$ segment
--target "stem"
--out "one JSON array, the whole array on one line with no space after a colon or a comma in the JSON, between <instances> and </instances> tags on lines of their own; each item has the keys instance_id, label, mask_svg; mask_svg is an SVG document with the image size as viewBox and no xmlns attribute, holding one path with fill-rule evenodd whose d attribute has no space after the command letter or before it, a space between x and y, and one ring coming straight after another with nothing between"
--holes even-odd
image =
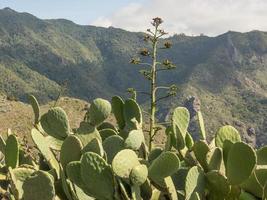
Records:
<instances>
[{"instance_id":1,"label":"stem","mask_svg":"<svg viewBox=\"0 0 267 200\"><path fill-rule=\"evenodd\" d=\"M153 42L153 47L152 64L151 71L152 75L151 82L151 96L150 101L151 99L150 106L150 124L149 141L149 151L151 151L152 147L153 138L154 134L155 121L156 103L156 74L157 56L157 42L158 44L157 31L158 27L156 25L155 30L155 32Z\"/></svg>"}]
</instances>

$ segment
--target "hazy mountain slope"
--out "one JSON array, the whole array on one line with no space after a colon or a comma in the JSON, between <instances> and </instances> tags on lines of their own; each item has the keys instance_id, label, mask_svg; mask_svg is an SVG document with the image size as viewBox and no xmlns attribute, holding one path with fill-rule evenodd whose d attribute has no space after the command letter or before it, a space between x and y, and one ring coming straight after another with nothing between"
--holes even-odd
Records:
<instances>
[{"instance_id":1,"label":"hazy mountain slope","mask_svg":"<svg viewBox=\"0 0 267 200\"><path fill-rule=\"evenodd\" d=\"M63 82L67 81L69 95L87 100L99 97L109 98L115 94L123 95L128 87L135 87L140 90L145 90L147 86L137 71L141 68L129 64L130 58L136 54L139 48L143 46L143 38L142 33L133 33L119 29L77 25L67 20L41 20L27 13L19 13L9 9L2 9L0 15L0 90L24 100L26 93L33 93L43 101L55 98ZM267 32L254 31L247 33L228 32L216 37L208 37L204 36L192 37L181 35L176 35L166 39L172 42L174 47L169 51L162 50L160 59L169 58L177 65L177 69L170 73L162 73L158 80L164 84L172 82L181 85L179 96L173 101L173 106L181 104L190 95L195 95L200 98L204 115L206 119L208 129L210 133L222 124L229 123L239 127L244 132L250 126L255 128L261 142L267 142L265 136L267 129ZM170 106L169 102L161 102L161 120L168 113ZM139 96L140 101L145 103L144 96Z\"/></svg>"}]
</instances>

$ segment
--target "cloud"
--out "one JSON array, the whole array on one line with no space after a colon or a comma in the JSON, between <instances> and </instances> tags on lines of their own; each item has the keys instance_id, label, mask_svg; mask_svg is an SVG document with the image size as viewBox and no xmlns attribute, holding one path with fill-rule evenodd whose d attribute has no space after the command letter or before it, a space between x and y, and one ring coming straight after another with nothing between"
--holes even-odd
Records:
<instances>
[{"instance_id":1,"label":"cloud","mask_svg":"<svg viewBox=\"0 0 267 200\"><path fill-rule=\"evenodd\" d=\"M165 22L164 25L167 32L174 33L185 33L189 35L197 35L202 33L213 36L223 33L229 30L244 32L254 30L267 30L267 1L263 0L182 0L147 0L142 3L131 3L108 16L103 16L94 21L92 25L102 26L106 27L111 26L121 28L132 31L145 31L147 28L152 18L158 16L163 18Z\"/></svg>"}]
</instances>

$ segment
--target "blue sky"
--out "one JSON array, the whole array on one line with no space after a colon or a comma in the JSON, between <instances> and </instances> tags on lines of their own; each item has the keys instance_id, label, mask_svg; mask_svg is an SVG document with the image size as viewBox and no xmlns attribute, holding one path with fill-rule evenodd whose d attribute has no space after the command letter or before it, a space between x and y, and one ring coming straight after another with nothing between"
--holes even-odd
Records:
<instances>
[{"instance_id":1,"label":"blue sky","mask_svg":"<svg viewBox=\"0 0 267 200\"><path fill-rule=\"evenodd\" d=\"M0 0L0 8L8 7L21 12L28 12L42 19L61 18L65 18L73 21L76 23L86 25L93 25L105 27L111 26L121 28L132 31L145 31L149 25L152 18L157 16L163 18L165 30L170 33L184 33L188 35L195 35L204 34L212 36L221 34L230 30L233 31L245 32L255 30L267 31L267 0L177 0L90 0Z\"/></svg>"},{"instance_id":2,"label":"blue sky","mask_svg":"<svg viewBox=\"0 0 267 200\"><path fill-rule=\"evenodd\" d=\"M123 7L131 3L141 3L145 0L105 0L107 1L99 0L0 0L0 8L9 7L15 10L23 12L28 12L37 16L40 18L48 19L53 18L66 18L71 20L79 24L89 24L98 18L109 15Z\"/></svg>"}]
</instances>

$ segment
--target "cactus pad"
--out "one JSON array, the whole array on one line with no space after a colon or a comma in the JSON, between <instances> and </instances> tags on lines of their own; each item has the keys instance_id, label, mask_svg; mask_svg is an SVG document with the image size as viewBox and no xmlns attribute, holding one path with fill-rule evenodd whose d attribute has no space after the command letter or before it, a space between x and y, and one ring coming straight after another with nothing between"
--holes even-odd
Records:
<instances>
[{"instance_id":1,"label":"cactus pad","mask_svg":"<svg viewBox=\"0 0 267 200\"><path fill-rule=\"evenodd\" d=\"M141 186L147 179L148 174L148 170L146 165L138 165L132 168L134 169L131 170L130 177L131 183L135 184L133 185Z\"/></svg>"},{"instance_id":2,"label":"cactus pad","mask_svg":"<svg viewBox=\"0 0 267 200\"><path fill-rule=\"evenodd\" d=\"M42 171L36 171L28 177L25 181L23 185L24 194L23 195L23 199L32 200L37 200L35 199L42 200L54 200L55 198L55 196L54 179L51 175L46 172Z\"/></svg>"},{"instance_id":3,"label":"cactus pad","mask_svg":"<svg viewBox=\"0 0 267 200\"><path fill-rule=\"evenodd\" d=\"M228 140L232 142L233 143L242 141L241 140L241 138L237 130L233 127L229 125L228 125L221 127L217 132L215 136L215 143L217 147L223 148L223 144L225 140Z\"/></svg>"},{"instance_id":4,"label":"cactus pad","mask_svg":"<svg viewBox=\"0 0 267 200\"><path fill-rule=\"evenodd\" d=\"M106 162L106 161L97 154L92 152L88 152L84 154L83 155L81 159L81 175L82 179L86 186L87 194L93 194L91 195L98 199L103 199L112 200L114 195L114 178L111 167Z\"/></svg>"},{"instance_id":5,"label":"cactus pad","mask_svg":"<svg viewBox=\"0 0 267 200\"><path fill-rule=\"evenodd\" d=\"M185 139L187 131L188 125L189 125L190 117L189 111L186 108L182 107L178 107L174 110L172 118L173 124L173 129L176 134L177 142L177 148L179 149L183 149L185 146Z\"/></svg>"},{"instance_id":6,"label":"cactus pad","mask_svg":"<svg viewBox=\"0 0 267 200\"><path fill-rule=\"evenodd\" d=\"M128 136L125 140L125 148L128 148L134 150L138 150L143 142L145 142L145 140L144 135L142 130L134 130L130 131L130 132Z\"/></svg>"},{"instance_id":7,"label":"cactus pad","mask_svg":"<svg viewBox=\"0 0 267 200\"><path fill-rule=\"evenodd\" d=\"M123 112L124 108L124 103L120 96L115 96L113 97L112 98L112 110L113 112L119 127L122 130L123 129L125 125L124 114L123 115L124 111Z\"/></svg>"},{"instance_id":8,"label":"cactus pad","mask_svg":"<svg viewBox=\"0 0 267 200\"><path fill-rule=\"evenodd\" d=\"M94 126L98 126L100 124L105 120L107 119L111 112L111 104L107 100L100 98L98 98L94 100L93 101L87 113L86 112L87 120L88 122Z\"/></svg>"},{"instance_id":9,"label":"cactus pad","mask_svg":"<svg viewBox=\"0 0 267 200\"><path fill-rule=\"evenodd\" d=\"M196 158L204 170L204 171L208 171L208 164L206 158L207 154L209 151L210 150L209 147L206 142L202 141L198 141L194 144L193 149L193 151L195 155Z\"/></svg>"},{"instance_id":10,"label":"cactus pad","mask_svg":"<svg viewBox=\"0 0 267 200\"><path fill-rule=\"evenodd\" d=\"M155 182L161 181L165 178L172 175L173 174L178 170L180 166L180 162L179 159L175 153L169 152L166 151L166 152L161 153L152 163L149 167L148 172L149 170L149 178Z\"/></svg>"},{"instance_id":11,"label":"cactus pad","mask_svg":"<svg viewBox=\"0 0 267 200\"><path fill-rule=\"evenodd\" d=\"M19 162L19 144L16 136L12 134L10 135L9 135L6 142L5 151L5 162L7 167L16 168L18 166Z\"/></svg>"},{"instance_id":12,"label":"cactus pad","mask_svg":"<svg viewBox=\"0 0 267 200\"><path fill-rule=\"evenodd\" d=\"M40 119L40 111L39 104L37 100L33 95L30 95L29 94L28 99L32 107L34 114L35 119L34 120L34 124L38 124Z\"/></svg>"},{"instance_id":13,"label":"cactus pad","mask_svg":"<svg viewBox=\"0 0 267 200\"><path fill-rule=\"evenodd\" d=\"M126 122L127 123L131 122L132 119L136 119L139 124L142 124L142 113L140 108L136 101L132 99L127 99L125 102L123 112L124 118Z\"/></svg>"},{"instance_id":14,"label":"cactus pad","mask_svg":"<svg viewBox=\"0 0 267 200\"><path fill-rule=\"evenodd\" d=\"M189 170L186 178L185 187L185 199L187 200L191 199L191 196L196 192L199 194L203 194L205 187L205 178L204 173L199 166L194 166Z\"/></svg>"},{"instance_id":15,"label":"cactus pad","mask_svg":"<svg viewBox=\"0 0 267 200\"><path fill-rule=\"evenodd\" d=\"M64 169L69 162L76 161L80 160L82 154L81 152L82 148L82 144L80 140L75 136L73 135L69 135L64 141L61 148L60 155L60 161L63 168Z\"/></svg>"},{"instance_id":16,"label":"cactus pad","mask_svg":"<svg viewBox=\"0 0 267 200\"><path fill-rule=\"evenodd\" d=\"M103 147L107 155L107 162L110 163L111 163L113 159L117 153L124 149L124 139L117 135L115 135L107 138L103 143Z\"/></svg>"},{"instance_id":17,"label":"cactus pad","mask_svg":"<svg viewBox=\"0 0 267 200\"><path fill-rule=\"evenodd\" d=\"M99 131L100 136L101 136L103 142L106 138L107 138L114 135L117 135L117 132L114 130L109 128L107 129L103 129Z\"/></svg>"},{"instance_id":18,"label":"cactus pad","mask_svg":"<svg viewBox=\"0 0 267 200\"><path fill-rule=\"evenodd\" d=\"M65 112L62 108L58 107L53 107L55 108L52 108L46 113L42 116L40 121L43 129L47 134L59 139L63 139L67 137L70 133L70 127L68 118Z\"/></svg>"},{"instance_id":19,"label":"cactus pad","mask_svg":"<svg viewBox=\"0 0 267 200\"><path fill-rule=\"evenodd\" d=\"M129 178L131 171L134 167L140 165L140 163L136 154L133 150L128 149L124 149L126 150L123 150L118 153L117 153L112 162L112 166L114 173L118 176L122 178Z\"/></svg>"},{"instance_id":20,"label":"cactus pad","mask_svg":"<svg viewBox=\"0 0 267 200\"><path fill-rule=\"evenodd\" d=\"M226 168L226 172L228 180L231 185L238 185L240 184L249 178L253 171L256 165L256 154L254 150L248 145L242 142L238 142L234 144L233 145L228 156Z\"/></svg>"}]
</instances>

